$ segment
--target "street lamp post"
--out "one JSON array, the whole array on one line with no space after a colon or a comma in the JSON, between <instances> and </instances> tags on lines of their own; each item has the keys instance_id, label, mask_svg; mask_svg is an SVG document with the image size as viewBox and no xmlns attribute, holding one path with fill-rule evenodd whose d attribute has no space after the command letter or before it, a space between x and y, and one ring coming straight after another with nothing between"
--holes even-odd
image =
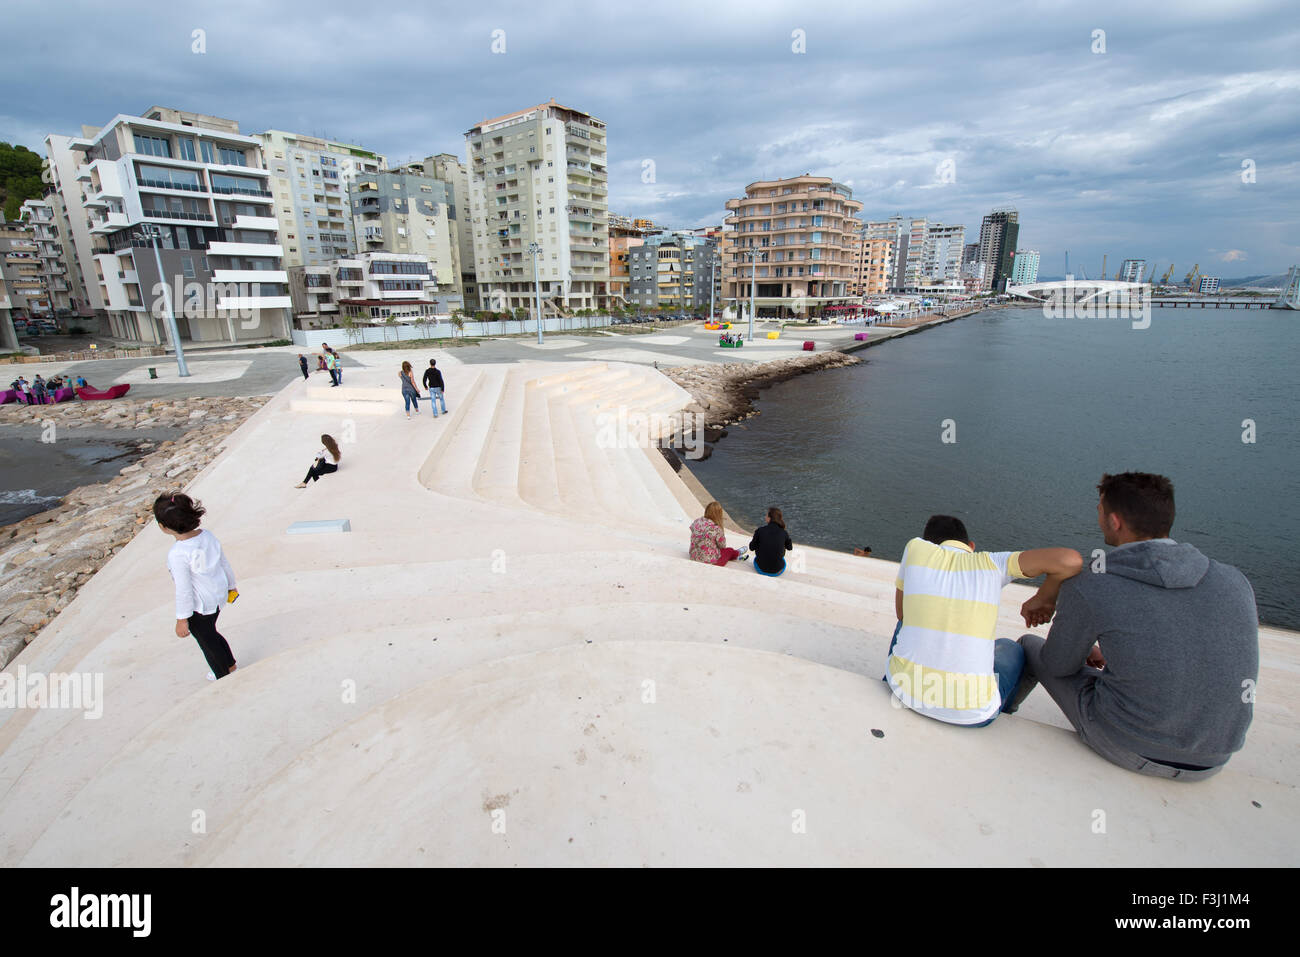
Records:
<instances>
[{"instance_id":1,"label":"street lamp post","mask_svg":"<svg viewBox=\"0 0 1300 957\"><path fill-rule=\"evenodd\" d=\"M187 378L190 374L184 356L169 287L163 272L158 242L161 229L155 224L146 223L140 226L136 236L143 240L151 240L160 282L163 288L163 295L166 308L168 328L175 349L179 376Z\"/></svg>"},{"instance_id":2,"label":"street lamp post","mask_svg":"<svg viewBox=\"0 0 1300 957\"><path fill-rule=\"evenodd\" d=\"M718 258L716 249L711 249L710 260L710 299L709 320L712 321L714 317L714 308L715 272Z\"/></svg>"},{"instance_id":3,"label":"street lamp post","mask_svg":"<svg viewBox=\"0 0 1300 957\"><path fill-rule=\"evenodd\" d=\"M753 342L756 304L756 274L757 252L756 248L750 247L749 252L751 260L751 305L749 321L749 328L748 339Z\"/></svg>"},{"instance_id":4,"label":"street lamp post","mask_svg":"<svg viewBox=\"0 0 1300 957\"><path fill-rule=\"evenodd\" d=\"M540 294L540 284L538 268L538 259L542 248L536 241L529 244L528 250L533 260L537 325L538 345L543 344L542 312Z\"/></svg>"}]
</instances>

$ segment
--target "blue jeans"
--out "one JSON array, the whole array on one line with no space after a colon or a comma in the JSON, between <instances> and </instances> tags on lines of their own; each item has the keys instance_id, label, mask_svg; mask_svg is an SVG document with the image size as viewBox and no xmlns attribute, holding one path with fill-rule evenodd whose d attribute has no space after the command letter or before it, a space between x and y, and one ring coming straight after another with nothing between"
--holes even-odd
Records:
<instances>
[{"instance_id":1,"label":"blue jeans","mask_svg":"<svg viewBox=\"0 0 1300 957\"><path fill-rule=\"evenodd\" d=\"M430 392L429 401L435 417L439 416L438 408L438 404L441 404L443 413L447 412L442 388L430 388Z\"/></svg>"},{"instance_id":2,"label":"blue jeans","mask_svg":"<svg viewBox=\"0 0 1300 957\"><path fill-rule=\"evenodd\" d=\"M997 680L1002 707L1000 714L1004 711L1014 698L1024 670L1025 662L1025 652L1020 643L1010 639L996 639L994 646L994 674ZM902 624L901 619L896 626L887 654L887 661L893 654ZM997 716L996 714L983 722L973 725L965 725L961 727L984 727L992 723ZM887 672L881 679L888 683L889 677Z\"/></svg>"},{"instance_id":3,"label":"blue jeans","mask_svg":"<svg viewBox=\"0 0 1300 957\"><path fill-rule=\"evenodd\" d=\"M419 397L417 393L404 389L402 393L405 403L405 410L409 413L413 405L418 414L418 401Z\"/></svg>"},{"instance_id":4,"label":"blue jeans","mask_svg":"<svg viewBox=\"0 0 1300 957\"><path fill-rule=\"evenodd\" d=\"M786 564L783 559L780 570L776 572L767 572L762 570L757 564L756 558L753 563L754 570L758 573L770 577L778 577L783 574L786 569Z\"/></svg>"}]
</instances>

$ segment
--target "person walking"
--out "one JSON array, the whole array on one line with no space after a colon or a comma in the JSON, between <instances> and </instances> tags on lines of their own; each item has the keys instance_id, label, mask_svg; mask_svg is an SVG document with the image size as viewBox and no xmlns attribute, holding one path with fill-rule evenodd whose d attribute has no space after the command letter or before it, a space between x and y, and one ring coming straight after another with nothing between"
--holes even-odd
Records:
<instances>
[{"instance_id":1,"label":"person walking","mask_svg":"<svg viewBox=\"0 0 1300 957\"><path fill-rule=\"evenodd\" d=\"M787 531L781 510L774 506L766 510L767 524L757 529L749 545L749 549L754 552L754 568L758 573L773 577L779 577L786 569L784 552L793 550L792 541Z\"/></svg>"},{"instance_id":2,"label":"person walking","mask_svg":"<svg viewBox=\"0 0 1300 957\"><path fill-rule=\"evenodd\" d=\"M332 351L327 349L325 356L326 367L331 379L331 387L338 387L341 383L341 378L337 366L337 358Z\"/></svg>"},{"instance_id":3,"label":"person walking","mask_svg":"<svg viewBox=\"0 0 1300 957\"><path fill-rule=\"evenodd\" d=\"M442 413L447 411L444 398L444 381L441 373L436 367L436 360L430 359L429 368L425 370L423 377L423 383L428 390L431 409L435 418L439 416L438 404L442 404Z\"/></svg>"},{"instance_id":4,"label":"person walking","mask_svg":"<svg viewBox=\"0 0 1300 957\"><path fill-rule=\"evenodd\" d=\"M335 440L329 434L322 434L320 438L322 447L316 455L313 466L308 471L303 481L296 486L299 489L307 487L308 482L318 480L321 475L330 474L338 470L338 463L341 459L341 452ZM327 460L327 456L333 459L333 463Z\"/></svg>"},{"instance_id":5,"label":"person walking","mask_svg":"<svg viewBox=\"0 0 1300 957\"><path fill-rule=\"evenodd\" d=\"M335 349L325 346L334 360L334 376L335 380L338 385L342 385L342 367L341 358Z\"/></svg>"},{"instance_id":6,"label":"person walking","mask_svg":"<svg viewBox=\"0 0 1300 957\"><path fill-rule=\"evenodd\" d=\"M207 676L209 681L222 678L236 671L236 663L227 641L217 629L216 622L222 605L238 598L233 571L216 537L199 526L205 510L201 504L182 493L159 495L153 506L154 517L161 529L176 540L168 553L167 564L175 585L175 633L179 638L193 635L211 669Z\"/></svg>"},{"instance_id":7,"label":"person walking","mask_svg":"<svg viewBox=\"0 0 1300 957\"><path fill-rule=\"evenodd\" d=\"M309 366L307 358L304 354L300 354L298 357L302 374L305 380L309 379Z\"/></svg>"},{"instance_id":8,"label":"person walking","mask_svg":"<svg viewBox=\"0 0 1300 957\"><path fill-rule=\"evenodd\" d=\"M410 419L412 406L414 406L416 414L419 414L418 400L420 396L418 388L414 382L413 375L413 367L409 361L403 361L399 375L399 380L401 384L402 395L405 403L406 417Z\"/></svg>"}]
</instances>

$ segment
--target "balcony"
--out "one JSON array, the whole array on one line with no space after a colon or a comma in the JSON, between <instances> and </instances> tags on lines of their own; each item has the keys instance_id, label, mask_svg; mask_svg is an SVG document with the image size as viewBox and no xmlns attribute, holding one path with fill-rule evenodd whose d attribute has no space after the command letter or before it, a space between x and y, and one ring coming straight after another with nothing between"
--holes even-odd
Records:
<instances>
[{"instance_id":1,"label":"balcony","mask_svg":"<svg viewBox=\"0 0 1300 957\"><path fill-rule=\"evenodd\" d=\"M284 284L288 282L287 272L282 270L251 270L213 269L213 281L220 283L249 283Z\"/></svg>"},{"instance_id":2,"label":"balcony","mask_svg":"<svg viewBox=\"0 0 1300 957\"><path fill-rule=\"evenodd\" d=\"M277 243L251 243L214 241L209 244L208 253L213 256L262 257L282 258L283 252L282 246Z\"/></svg>"},{"instance_id":3,"label":"balcony","mask_svg":"<svg viewBox=\"0 0 1300 957\"><path fill-rule=\"evenodd\" d=\"M238 215L234 218L233 227L240 230L244 229L274 231L278 230L278 220L273 217L261 217Z\"/></svg>"},{"instance_id":4,"label":"balcony","mask_svg":"<svg viewBox=\"0 0 1300 957\"><path fill-rule=\"evenodd\" d=\"M182 220L196 222L214 222L214 217L208 213L183 211L179 212L163 209L143 209L142 214L144 219L157 219Z\"/></svg>"},{"instance_id":5,"label":"balcony","mask_svg":"<svg viewBox=\"0 0 1300 957\"><path fill-rule=\"evenodd\" d=\"M109 211L105 216L95 221L92 226L90 233L110 233L128 227L130 223L127 215L123 212Z\"/></svg>"},{"instance_id":6,"label":"balcony","mask_svg":"<svg viewBox=\"0 0 1300 957\"><path fill-rule=\"evenodd\" d=\"M256 196L268 198L273 198L273 194L269 191L265 190L246 187L219 187L214 185L210 191L215 194L232 195L243 195Z\"/></svg>"}]
</instances>

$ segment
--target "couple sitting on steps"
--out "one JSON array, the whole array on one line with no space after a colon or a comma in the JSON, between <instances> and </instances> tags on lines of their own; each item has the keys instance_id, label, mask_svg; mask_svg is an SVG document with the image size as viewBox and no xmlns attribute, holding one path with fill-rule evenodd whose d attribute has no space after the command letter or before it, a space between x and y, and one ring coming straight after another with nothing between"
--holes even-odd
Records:
<instances>
[{"instance_id":1,"label":"couple sitting on steps","mask_svg":"<svg viewBox=\"0 0 1300 957\"><path fill-rule=\"evenodd\" d=\"M1237 568L1211 560L1194 547L1169 538L1174 516L1173 484L1164 476L1134 472L1104 476L1099 486L1098 522L1109 550L1084 569L1080 553L1064 547L1014 552L976 552L961 520L948 516L932 516L922 536L907 543L896 580L897 627L890 648L885 679L899 703L936 720L969 727L986 727L1001 713L1013 713L1040 682L1087 745L1111 762L1129 770L1158 777L1196 780L1215 775L1242 745L1251 720L1258 669L1258 618L1252 586ZM1047 639L1027 633L1017 641L994 637L1001 589L1015 578L1047 577L1020 612L1029 627L1053 621Z\"/></svg>"}]
</instances>

